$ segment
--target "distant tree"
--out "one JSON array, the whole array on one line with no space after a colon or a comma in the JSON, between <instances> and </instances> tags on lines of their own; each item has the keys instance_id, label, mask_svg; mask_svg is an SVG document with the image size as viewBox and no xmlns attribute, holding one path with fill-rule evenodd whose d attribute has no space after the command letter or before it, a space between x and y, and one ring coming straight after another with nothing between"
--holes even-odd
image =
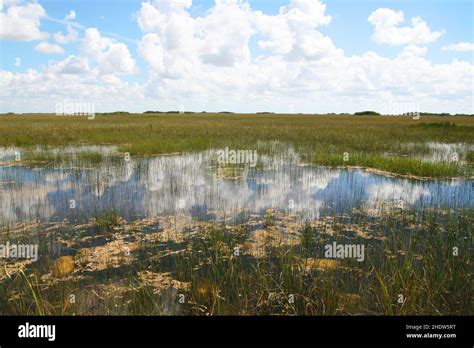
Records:
<instances>
[{"instance_id":1,"label":"distant tree","mask_svg":"<svg viewBox=\"0 0 474 348\"><path fill-rule=\"evenodd\" d=\"M123 111L116 111L112 112L107 112L99 113L102 115L121 115L130 114L129 112Z\"/></svg>"},{"instance_id":2,"label":"distant tree","mask_svg":"<svg viewBox=\"0 0 474 348\"><path fill-rule=\"evenodd\" d=\"M363 112L357 112L353 114L356 116L380 116L380 113L373 111L361 111Z\"/></svg>"},{"instance_id":3,"label":"distant tree","mask_svg":"<svg viewBox=\"0 0 474 348\"><path fill-rule=\"evenodd\" d=\"M454 116L449 113L440 113L426 112L422 112L421 111L420 116L445 116L443 117L450 116Z\"/></svg>"}]
</instances>

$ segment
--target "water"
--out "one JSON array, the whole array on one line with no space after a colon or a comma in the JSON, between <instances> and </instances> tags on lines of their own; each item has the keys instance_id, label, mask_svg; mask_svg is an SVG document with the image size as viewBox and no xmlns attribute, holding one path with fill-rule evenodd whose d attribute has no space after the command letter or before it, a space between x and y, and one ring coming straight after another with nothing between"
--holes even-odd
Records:
<instances>
[{"instance_id":1,"label":"water","mask_svg":"<svg viewBox=\"0 0 474 348\"><path fill-rule=\"evenodd\" d=\"M265 214L266 209L275 209L297 217L303 220L319 218L324 215L349 213L355 208L363 208L375 214L385 207L425 209L430 207L456 209L473 207L473 182L469 180L439 181L422 181L382 176L361 170L333 169L323 167L303 165L295 152L290 149L276 156L259 156L257 166L241 165L235 166L219 165L214 152L164 156L126 161L123 157L113 157L114 150L100 152L105 153L104 162L99 165L87 165L75 156L69 162L47 166L10 165L0 166L0 222L6 225L36 219L48 222L68 220L75 222L84 221L112 210L127 220L164 215L185 214L199 220L210 220L226 216L239 221L244 220L253 214Z\"/></svg>"},{"instance_id":2,"label":"water","mask_svg":"<svg viewBox=\"0 0 474 348\"><path fill-rule=\"evenodd\" d=\"M467 163L466 158L469 152L474 151L474 145L463 143L449 143L429 142L425 144L418 144L410 143L402 145L402 148L413 152L413 157L417 158L424 162L441 163L456 163L464 165ZM416 154L417 150L415 149L420 146L425 146L427 151L427 152L420 155Z\"/></svg>"}]
</instances>

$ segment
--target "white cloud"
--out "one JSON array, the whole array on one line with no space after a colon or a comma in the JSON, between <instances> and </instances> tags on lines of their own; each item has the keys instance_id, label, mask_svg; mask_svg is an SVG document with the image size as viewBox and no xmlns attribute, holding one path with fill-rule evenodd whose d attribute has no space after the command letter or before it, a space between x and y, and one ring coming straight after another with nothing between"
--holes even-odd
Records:
<instances>
[{"instance_id":1,"label":"white cloud","mask_svg":"<svg viewBox=\"0 0 474 348\"><path fill-rule=\"evenodd\" d=\"M401 53L402 56L422 56L426 55L427 51L427 47L419 47L415 45L411 44L403 48L403 50Z\"/></svg>"},{"instance_id":2,"label":"white cloud","mask_svg":"<svg viewBox=\"0 0 474 348\"><path fill-rule=\"evenodd\" d=\"M47 14L41 5L36 3L29 3L24 5L10 5L5 13L0 11L0 38L6 40L25 41L40 40L48 38L48 34L40 31L40 19Z\"/></svg>"},{"instance_id":3,"label":"white cloud","mask_svg":"<svg viewBox=\"0 0 474 348\"><path fill-rule=\"evenodd\" d=\"M100 72L104 74L133 74L137 71L136 63L127 47L124 43L116 42L115 40L101 36L100 32L95 28L89 28L85 30L85 35L81 43L81 51L89 60L97 63Z\"/></svg>"},{"instance_id":4,"label":"white cloud","mask_svg":"<svg viewBox=\"0 0 474 348\"><path fill-rule=\"evenodd\" d=\"M70 10L68 14L64 19L66 21L74 20L76 18L76 14L74 10Z\"/></svg>"},{"instance_id":5,"label":"white cloud","mask_svg":"<svg viewBox=\"0 0 474 348\"><path fill-rule=\"evenodd\" d=\"M435 65L425 58L428 48L409 43L394 59L384 58L371 51L361 56L345 56L343 51L335 46L331 39L317 30L320 26L329 24L332 18L325 13L325 6L318 1L293 1L287 6L283 6L275 16L252 10L247 4L233 1L220 1L202 17L192 18L183 6L163 9L162 2L144 3L137 15L138 22L144 34L138 51L153 73L145 85L148 96L164 100L183 100L204 110L208 104L215 109L228 109L229 105L238 105L240 110L260 108L286 112L290 103L298 104L298 110L315 112L315 104L322 111L333 111L341 105L352 105L345 111L352 111L358 108L376 108L388 100L403 98L414 100L425 110L441 104L438 100L458 98L458 106L469 109L470 82L473 75L472 66L465 62L455 62L443 65ZM258 34L260 47L266 51L262 56L252 58L248 51L249 39ZM391 19L392 12L387 12L388 16L382 21L395 27L403 18L402 13ZM422 33L417 26L410 41L421 42Z\"/></svg>"},{"instance_id":6,"label":"white cloud","mask_svg":"<svg viewBox=\"0 0 474 348\"><path fill-rule=\"evenodd\" d=\"M137 84L131 84L111 76L99 74L96 70L78 66L73 72L73 63L79 63L70 58L68 62L58 63L58 65L49 66L42 72L33 69L29 69L21 73L13 73L5 71L0 71L0 97L2 101L2 108L10 110L27 110L32 111L45 110L49 112L55 112L56 103L60 103L66 100L94 103L97 111L102 110L125 110L131 108L130 101L139 106L143 96L143 88ZM80 69L84 70L79 73Z\"/></svg>"},{"instance_id":7,"label":"white cloud","mask_svg":"<svg viewBox=\"0 0 474 348\"><path fill-rule=\"evenodd\" d=\"M49 65L45 73L56 75L63 75L61 74L70 75L79 75L83 74L85 75L90 74L91 70L87 61L85 58L75 56L71 55L62 61L55 63Z\"/></svg>"},{"instance_id":8,"label":"white cloud","mask_svg":"<svg viewBox=\"0 0 474 348\"><path fill-rule=\"evenodd\" d=\"M424 45L434 34L428 29L430 36L417 26L402 28L403 14L391 10L377 13L376 25L402 31L405 45L395 57L389 58L370 51L360 55L347 55L319 28L330 24L332 18L326 12L326 6L317 0L292 1L273 16L254 10L244 1L221 0L200 16L190 16L191 1L172 2L161 0L142 3L135 17L143 35L135 50L146 63L143 83L129 84L120 79L122 75L135 73L138 69L135 60L121 38L110 39L93 27L85 30L84 38L80 40L79 53L58 62L52 62L43 70L34 70L18 73L2 72L1 90L3 109L31 111L32 100L44 107L50 104L40 98L79 97L97 100L97 110L121 110L140 111L151 109L176 109L182 104L187 110L305 112L353 112L357 110L382 110L387 103L399 100L416 102L422 111L455 112L472 113L472 82L474 78L474 67L470 62L455 60L447 64L435 64L427 57L428 49ZM262 51L258 56L252 56L249 46L253 38Z\"/></svg>"},{"instance_id":9,"label":"white cloud","mask_svg":"<svg viewBox=\"0 0 474 348\"><path fill-rule=\"evenodd\" d=\"M284 55L291 60L303 58L312 59L317 59L335 53L336 48L328 37L315 30L317 27L328 25L333 18L325 13L327 6L319 1L309 0L293 0L289 5L281 7L278 15L274 16L266 15L260 12L255 12L255 23L257 30L266 38L259 41L259 46L275 54Z\"/></svg>"},{"instance_id":10,"label":"white cloud","mask_svg":"<svg viewBox=\"0 0 474 348\"><path fill-rule=\"evenodd\" d=\"M78 40L79 36L78 32L77 31L73 29L71 25L67 25L67 33L68 34L64 35L60 32L55 33L54 36L55 41L59 44L66 44L74 42Z\"/></svg>"},{"instance_id":11,"label":"white cloud","mask_svg":"<svg viewBox=\"0 0 474 348\"><path fill-rule=\"evenodd\" d=\"M195 25L196 45L200 52L200 56L202 63L222 67L230 67L243 62L249 62L251 57L250 51L248 45L249 40L254 31L249 17L250 9L248 5L242 5L235 2L220 0L206 16L195 21Z\"/></svg>"},{"instance_id":12,"label":"white cloud","mask_svg":"<svg viewBox=\"0 0 474 348\"><path fill-rule=\"evenodd\" d=\"M442 49L442 50L447 51L452 51L465 52L474 51L474 43L472 42L461 42L457 43L443 46Z\"/></svg>"},{"instance_id":13,"label":"white cloud","mask_svg":"<svg viewBox=\"0 0 474 348\"><path fill-rule=\"evenodd\" d=\"M396 11L386 8L380 8L371 13L367 20L375 26L375 31L372 37L376 42L392 45L401 45L427 43L436 41L442 34L442 32L433 32L428 26L420 17L413 17L411 20L411 26L403 27L398 27L404 20L404 15L402 11Z\"/></svg>"},{"instance_id":14,"label":"white cloud","mask_svg":"<svg viewBox=\"0 0 474 348\"><path fill-rule=\"evenodd\" d=\"M35 46L35 51L45 54L60 54L64 53L64 49L61 46L54 44L49 43L45 41L41 41L38 45Z\"/></svg>"},{"instance_id":15,"label":"white cloud","mask_svg":"<svg viewBox=\"0 0 474 348\"><path fill-rule=\"evenodd\" d=\"M145 34L139 46L138 52L154 72L158 72L164 77L175 79L180 78L204 78L203 74L211 74L213 78L220 81L234 79L236 86L242 85L242 69L247 73L252 59L248 41L255 34L259 34L263 39L258 43L271 54L284 55L286 60L316 59L343 51L337 50L330 39L315 30L316 27L329 24L331 17L325 14L325 5L316 0L296 0L281 8L277 16L268 16L259 11L253 11L247 3L239 1L220 0L201 17L193 18L187 10L191 2L183 2L171 5L167 1L161 0L143 3L137 15L138 24ZM241 68L241 73L234 74L229 68ZM209 70L215 68L227 68L214 73Z\"/></svg>"},{"instance_id":16,"label":"white cloud","mask_svg":"<svg viewBox=\"0 0 474 348\"><path fill-rule=\"evenodd\" d=\"M138 52L143 59L149 64L151 69L155 72L162 72L164 68L164 53L163 48L160 41L160 37L156 34L152 33L147 33L149 34L144 35L138 47Z\"/></svg>"}]
</instances>

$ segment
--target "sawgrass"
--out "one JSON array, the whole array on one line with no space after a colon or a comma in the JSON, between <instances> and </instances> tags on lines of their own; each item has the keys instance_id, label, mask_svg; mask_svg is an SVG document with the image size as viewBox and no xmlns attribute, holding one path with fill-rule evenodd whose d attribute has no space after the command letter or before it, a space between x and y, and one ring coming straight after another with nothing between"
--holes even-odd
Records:
<instances>
[{"instance_id":1,"label":"sawgrass","mask_svg":"<svg viewBox=\"0 0 474 348\"><path fill-rule=\"evenodd\" d=\"M462 166L449 163L428 163L420 161L417 156L427 152L426 142L474 144L474 118L466 116L455 117L423 116L418 121L405 116L394 117L374 116L349 116L254 114L174 114L161 114L98 115L92 120L79 116L31 115L0 115L0 146L16 146L26 148L38 145L50 146L115 144L120 146L119 150L137 156L181 152L196 152L213 148L256 149L264 152L266 144L277 141L294 147L306 161L324 165L351 165L368 167L408 175L435 177L472 176L473 152L466 154L467 165ZM410 150L404 147L407 143L417 144ZM344 152L349 155L349 162L343 159Z\"/></svg>"}]
</instances>

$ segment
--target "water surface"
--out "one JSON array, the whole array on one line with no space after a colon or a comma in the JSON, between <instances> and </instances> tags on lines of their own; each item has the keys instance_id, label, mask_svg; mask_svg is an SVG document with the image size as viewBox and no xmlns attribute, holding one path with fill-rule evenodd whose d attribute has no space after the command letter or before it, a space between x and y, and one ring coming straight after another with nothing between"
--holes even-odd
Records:
<instances>
[{"instance_id":1,"label":"water surface","mask_svg":"<svg viewBox=\"0 0 474 348\"><path fill-rule=\"evenodd\" d=\"M375 213L385 207L425 209L430 207L456 209L473 207L473 182L469 180L438 180L422 181L403 178L388 177L360 170L340 169L304 165L297 154L290 149L276 156L259 156L257 166L241 165L222 165L216 159L215 152L163 156L139 159L114 156L116 148L99 148L105 159L99 164L88 164L79 158L53 165L24 165L6 160L14 156L15 150L3 151L4 166L0 166L0 222L6 225L38 218L45 222L68 220L75 222L84 221L112 210L127 219L154 217L161 215L185 214L197 219L208 220L224 216L242 220L253 214L265 214L266 209L275 209L303 219L315 219L327 214L349 213L355 208L363 208ZM88 147L83 151L93 151Z\"/></svg>"}]
</instances>

